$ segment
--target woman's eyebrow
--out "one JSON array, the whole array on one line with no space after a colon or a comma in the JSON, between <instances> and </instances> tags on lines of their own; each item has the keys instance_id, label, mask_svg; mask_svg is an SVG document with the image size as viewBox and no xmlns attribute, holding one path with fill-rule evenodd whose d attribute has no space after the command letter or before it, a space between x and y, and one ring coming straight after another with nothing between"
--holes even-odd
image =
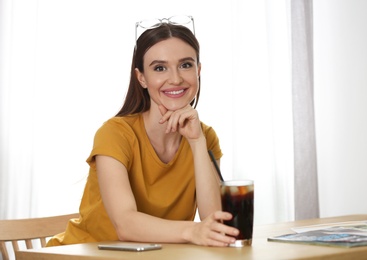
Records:
<instances>
[{"instance_id":1,"label":"woman's eyebrow","mask_svg":"<svg viewBox=\"0 0 367 260\"><path fill-rule=\"evenodd\" d=\"M154 60L148 65L151 66L157 64L163 64L168 62L164 60Z\"/></svg>"},{"instance_id":2,"label":"woman's eyebrow","mask_svg":"<svg viewBox=\"0 0 367 260\"><path fill-rule=\"evenodd\" d=\"M151 66L157 64L164 64L169 63L165 60L154 60L148 65ZM184 57L186 58L179 59L179 62L190 61L195 62L195 59L191 57Z\"/></svg>"},{"instance_id":3,"label":"woman's eyebrow","mask_svg":"<svg viewBox=\"0 0 367 260\"><path fill-rule=\"evenodd\" d=\"M195 62L196 60L194 58L190 57L185 57L187 58L183 58L179 60L181 62L186 61L190 61Z\"/></svg>"}]
</instances>

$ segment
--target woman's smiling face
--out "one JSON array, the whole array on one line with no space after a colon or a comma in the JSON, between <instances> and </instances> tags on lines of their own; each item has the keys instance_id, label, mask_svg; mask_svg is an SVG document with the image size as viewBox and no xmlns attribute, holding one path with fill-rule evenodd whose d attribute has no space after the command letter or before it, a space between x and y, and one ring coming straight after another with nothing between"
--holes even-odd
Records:
<instances>
[{"instance_id":1,"label":"woman's smiling face","mask_svg":"<svg viewBox=\"0 0 367 260\"><path fill-rule=\"evenodd\" d=\"M162 105L172 111L182 108L189 104L197 94L199 87L200 65L197 60L197 53L190 45L177 38L170 38L156 44L149 49L144 56L144 74L136 68L136 74L139 81L143 87L148 89L152 104Z\"/></svg>"}]
</instances>

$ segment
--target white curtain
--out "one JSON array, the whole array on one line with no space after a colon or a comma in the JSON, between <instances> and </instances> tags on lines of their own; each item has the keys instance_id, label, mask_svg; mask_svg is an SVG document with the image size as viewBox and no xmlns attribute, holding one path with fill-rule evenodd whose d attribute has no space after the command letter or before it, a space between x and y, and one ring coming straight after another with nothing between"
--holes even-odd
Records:
<instances>
[{"instance_id":1,"label":"white curtain","mask_svg":"<svg viewBox=\"0 0 367 260\"><path fill-rule=\"evenodd\" d=\"M233 129L232 157L233 173L238 177L244 176L255 180L255 214L257 223L265 223L293 219L294 210L293 205L293 156L292 111L290 64L290 47L288 25L288 11L286 2L272 1L251 1L257 3L249 8L248 1L238 1L233 18L233 54L232 59L234 64L232 72L233 82L232 89L233 93L230 101ZM228 135L228 132L221 135Z\"/></svg>"},{"instance_id":2,"label":"white curtain","mask_svg":"<svg viewBox=\"0 0 367 260\"><path fill-rule=\"evenodd\" d=\"M299 219L314 218L319 216L318 180L317 171L315 123L314 109L313 72L313 34L312 11L312 0L295 0L291 2L291 12L292 58L292 76L293 110L294 140L295 184L295 218Z\"/></svg>"},{"instance_id":3,"label":"white curtain","mask_svg":"<svg viewBox=\"0 0 367 260\"><path fill-rule=\"evenodd\" d=\"M167 0L159 2L145 0L129 2L114 0L1 0L0 33L0 96L1 100L0 136L1 140L0 169L0 219L53 215L74 212L78 209L88 169L85 161L91 149L94 133L102 123L117 112L121 105L127 88L131 58L134 42L134 26L136 21L147 18L168 16L176 14L189 14L194 16L197 36L201 44L202 74L202 92L198 108L201 120L214 127L219 137L224 154L221 163L221 169L225 178L250 178L255 180L255 224L261 224L295 219L294 191L294 161L293 130L290 23L290 10L288 1L245 1L241 0L221 1L202 1L190 0L183 2Z\"/></svg>"}]
</instances>

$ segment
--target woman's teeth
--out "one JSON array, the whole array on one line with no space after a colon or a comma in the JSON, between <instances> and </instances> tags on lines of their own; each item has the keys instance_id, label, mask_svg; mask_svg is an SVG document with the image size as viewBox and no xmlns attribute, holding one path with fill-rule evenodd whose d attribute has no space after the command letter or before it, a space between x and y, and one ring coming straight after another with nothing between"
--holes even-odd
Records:
<instances>
[{"instance_id":1,"label":"woman's teeth","mask_svg":"<svg viewBox=\"0 0 367 260\"><path fill-rule=\"evenodd\" d=\"M170 91L164 92L168 94L175 95L180 94L184 92L184 90L180 90L178 91Z\"/></svg>"}]
</instances>

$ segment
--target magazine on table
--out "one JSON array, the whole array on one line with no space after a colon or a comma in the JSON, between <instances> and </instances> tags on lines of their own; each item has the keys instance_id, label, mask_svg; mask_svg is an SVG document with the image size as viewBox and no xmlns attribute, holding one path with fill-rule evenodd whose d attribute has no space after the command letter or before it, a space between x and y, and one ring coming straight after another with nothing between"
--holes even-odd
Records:
<instances>
[{"instance_id":1,"label":"magazine on table","mask_svg":"<svg viewBox=\"0 0 367 260\"><path fill-rule=\"evenodd\" d=\"M281 235L279 236L269 237L267 241L275 242L296 243L303 244L322 245L326 246L345 247L350 247L367 246L367 221L354 221L334 223L325 224L291 228L294 233Z\"/></svg>"}]
</instances>

